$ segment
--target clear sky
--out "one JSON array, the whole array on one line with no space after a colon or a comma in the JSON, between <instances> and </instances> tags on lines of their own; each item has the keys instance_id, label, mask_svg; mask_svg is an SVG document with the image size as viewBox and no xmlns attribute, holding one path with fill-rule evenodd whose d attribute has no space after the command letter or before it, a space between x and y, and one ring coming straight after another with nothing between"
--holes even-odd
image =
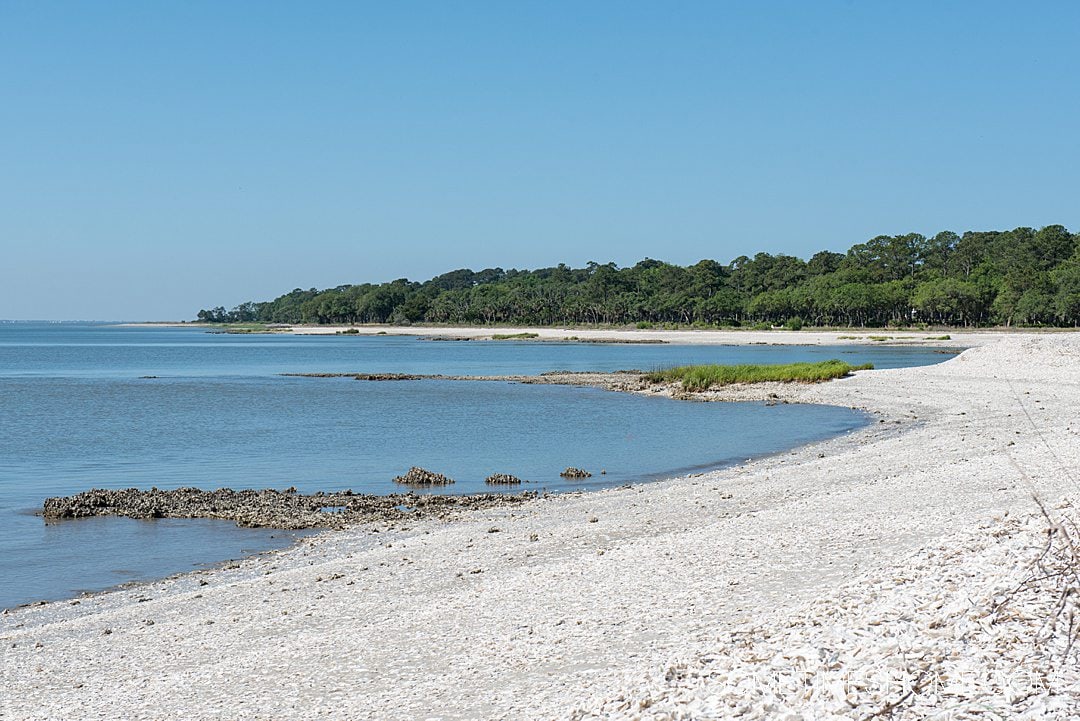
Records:
<instances>
[{"instance_id":1,"label":"clear sky","mask_svg":"<svg viewBox=\"0 0 1080 721\"><path fill-rule=\"evenodd\" d=\"M191 319L199 308L273 297L291 289L429 276L458 267L534 267L594 260L629 265L647 256L685 264L708 256L723 261L762 250L806 256L820 249L841 250L880 233L1007 228L1058 223L1080 229L1080 2L552 2L148 2L0 1L0 318Z\"/></svg>"}]
</instances>

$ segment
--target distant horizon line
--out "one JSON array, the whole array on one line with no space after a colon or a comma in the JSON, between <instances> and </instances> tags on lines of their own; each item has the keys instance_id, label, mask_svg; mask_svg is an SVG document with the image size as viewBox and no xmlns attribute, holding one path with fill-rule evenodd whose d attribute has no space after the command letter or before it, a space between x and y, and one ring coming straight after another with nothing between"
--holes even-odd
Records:
<instances>
[{"instance_id":1,"label":"distant horizon line","mask_svg":"<svg viewBox=\"0 0 1080 721\"><path fill-rule=\"evenodd\" d=\"M34 323L51 324L87 324L91 323L108 324L141 323L195 323L195 321L185 319L169 320L153 319L155 320L109 319L44 319L38 318L16 319L4 319L0 318L0 324Z\"/></svg>"}]
</instances>

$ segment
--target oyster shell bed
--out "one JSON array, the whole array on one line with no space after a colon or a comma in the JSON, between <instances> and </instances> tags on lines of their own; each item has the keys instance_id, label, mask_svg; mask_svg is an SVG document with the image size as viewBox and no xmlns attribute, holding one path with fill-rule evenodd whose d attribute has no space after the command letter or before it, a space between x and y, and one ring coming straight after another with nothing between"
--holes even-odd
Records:
<instances>
[{"instance_id":1,"label":"oyster shell bed","mask_svg":"<svg viewBox=\"0 0 1080 721\"><path fill-rule=\"evenodd\" d=\"M518 485L523 483L522 479L510 474L496 473L489 476L485 479L485 483L492 485Z\"/></svg>"},{"instance_id":2,"label":"oyster shell bed","mask_svg":"<svg viewBox=\"0 0 1080 721\"><path fill-rule=\"evenodd\" d=\"M419 467L413 466L403 475L392 478L393 482L400 484L424 487L429 486L441 486L453 484L455 481L443 474L435 472Z\"/></svg>"},{"instance_id":3,"label":"oyster shell bed","mask_svg":"<svg viewBox=\"0 0 1080 721\"><path fill-rule=\"evenodd\" d=\"M505 494L443 495L412 494L372 495L343 492L301 494L291 490L245 490L219 489L210 491L193 488L139 490L140 489L94 489L71 496L45 499L42 514L47 521L113 515L140 519L163 518L205 518L235 521L239 526L290 529L321 528L340 528L359 523L394 523L432 518L446 520L456 512L518 505L537 496L535 492L512 495Z\"/></svg>"},{"instance_id":4,"label":"oyster shell bed","mask_svg":"<svg viewBox=\"0 0 1080 721\"><path fill-rule=\"evenodd\" d=\"M1038 512L1018 518L1011 515L981 526L977 532L949 537L885 574L872 574L847 584L792 614L777 614L760 620L754 627L722 635L704 649L678 657L649 675L625 677L623 692L585 704L570 716L575 721L610 719L672 721L731 718L788 721L887 717L895 719L1039 718L1078 718L1080 707L1080 546L1068 547L1080 539L1060 536L1060 530L1048 541L1049 520ZM1050 518L1075 533L1080 516L1066 499L1050 512Z\"/></svg>"}]
</instances>

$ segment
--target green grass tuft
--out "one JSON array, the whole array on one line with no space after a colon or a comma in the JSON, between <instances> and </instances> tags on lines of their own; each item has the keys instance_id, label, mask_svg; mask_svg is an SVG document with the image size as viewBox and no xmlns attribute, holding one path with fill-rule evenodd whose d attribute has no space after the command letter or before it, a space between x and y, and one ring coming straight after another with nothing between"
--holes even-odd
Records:
<instances>
[{"instance_id":1,"label":"green grass tuft","mask_svg":"<svg viewBox=\"0 0 1080 721\"><path fill-rule=\"evenodd\" d=\"M773 365L702 365L684 366L660 370L645 375L648 382L659 383L680 381L686 391L702 391L712 387L740 383L781 382L820 382L845 376L855 370L872 370L874 365L868 364L856 366L834 359L816 363L797 363Z\"/></svg>"},{"instance_id":2,"label":"green grass tuft","mask_svg":"<svg viewBox=\"0 0 1080 721\"><path fill-rule=\"evenodd\" d=\"M492 334L492 340L505 340L528 339L539 338L539 333L523 332L522 333L510 334Z\"/></svg>"},{"instance_id":3,"label":"green grass tuft","mask_svg":"<svg viewBox=\"0 0 1080 721\"><path fill-rule=\"evenodd\" d=\"M944 341L952 340L950 335L941 335L939 336L931 336L925 337L925 340Z\"/></svg>"}]
</instances>

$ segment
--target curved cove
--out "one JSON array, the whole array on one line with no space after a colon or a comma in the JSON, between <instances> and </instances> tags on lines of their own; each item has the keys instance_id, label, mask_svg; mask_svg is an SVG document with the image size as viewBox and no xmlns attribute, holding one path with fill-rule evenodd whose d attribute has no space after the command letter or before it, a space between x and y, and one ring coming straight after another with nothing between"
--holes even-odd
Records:
<instances>
[{"instance_id":1,"label":"curved cove","mask_svg":"<svg viewBox=\"0 0 1080 721\"><path fill-rule=\"evenodd\" d=\"M26 511L40 506L42 498L98 487L295 487L305 491L345 489L378 494L403 490L390 480L414 464L442 472L457 481L442 492L471 493L493 490L482 482L492 472L511 473L531 482L521 488L552 491L620 485L730 464L854 430L867 422L862 413L828 406L698 403L572 387L485 382L425 381L362 383L347 379L267 378L161 379L156 382L71 378L30 385L0 378L0 390L10 399L22 393L19 422L0 424L0 447L11 449L0 466L4 523L0 528L0 572L12 581L0 593L0 607L162 576L290 542L282 532L236 528L227 522L102 519L48 525ZM558 473L567 466L583 467L595 474L585 481L564 481Z\"/></svg>"}]
</instances>

